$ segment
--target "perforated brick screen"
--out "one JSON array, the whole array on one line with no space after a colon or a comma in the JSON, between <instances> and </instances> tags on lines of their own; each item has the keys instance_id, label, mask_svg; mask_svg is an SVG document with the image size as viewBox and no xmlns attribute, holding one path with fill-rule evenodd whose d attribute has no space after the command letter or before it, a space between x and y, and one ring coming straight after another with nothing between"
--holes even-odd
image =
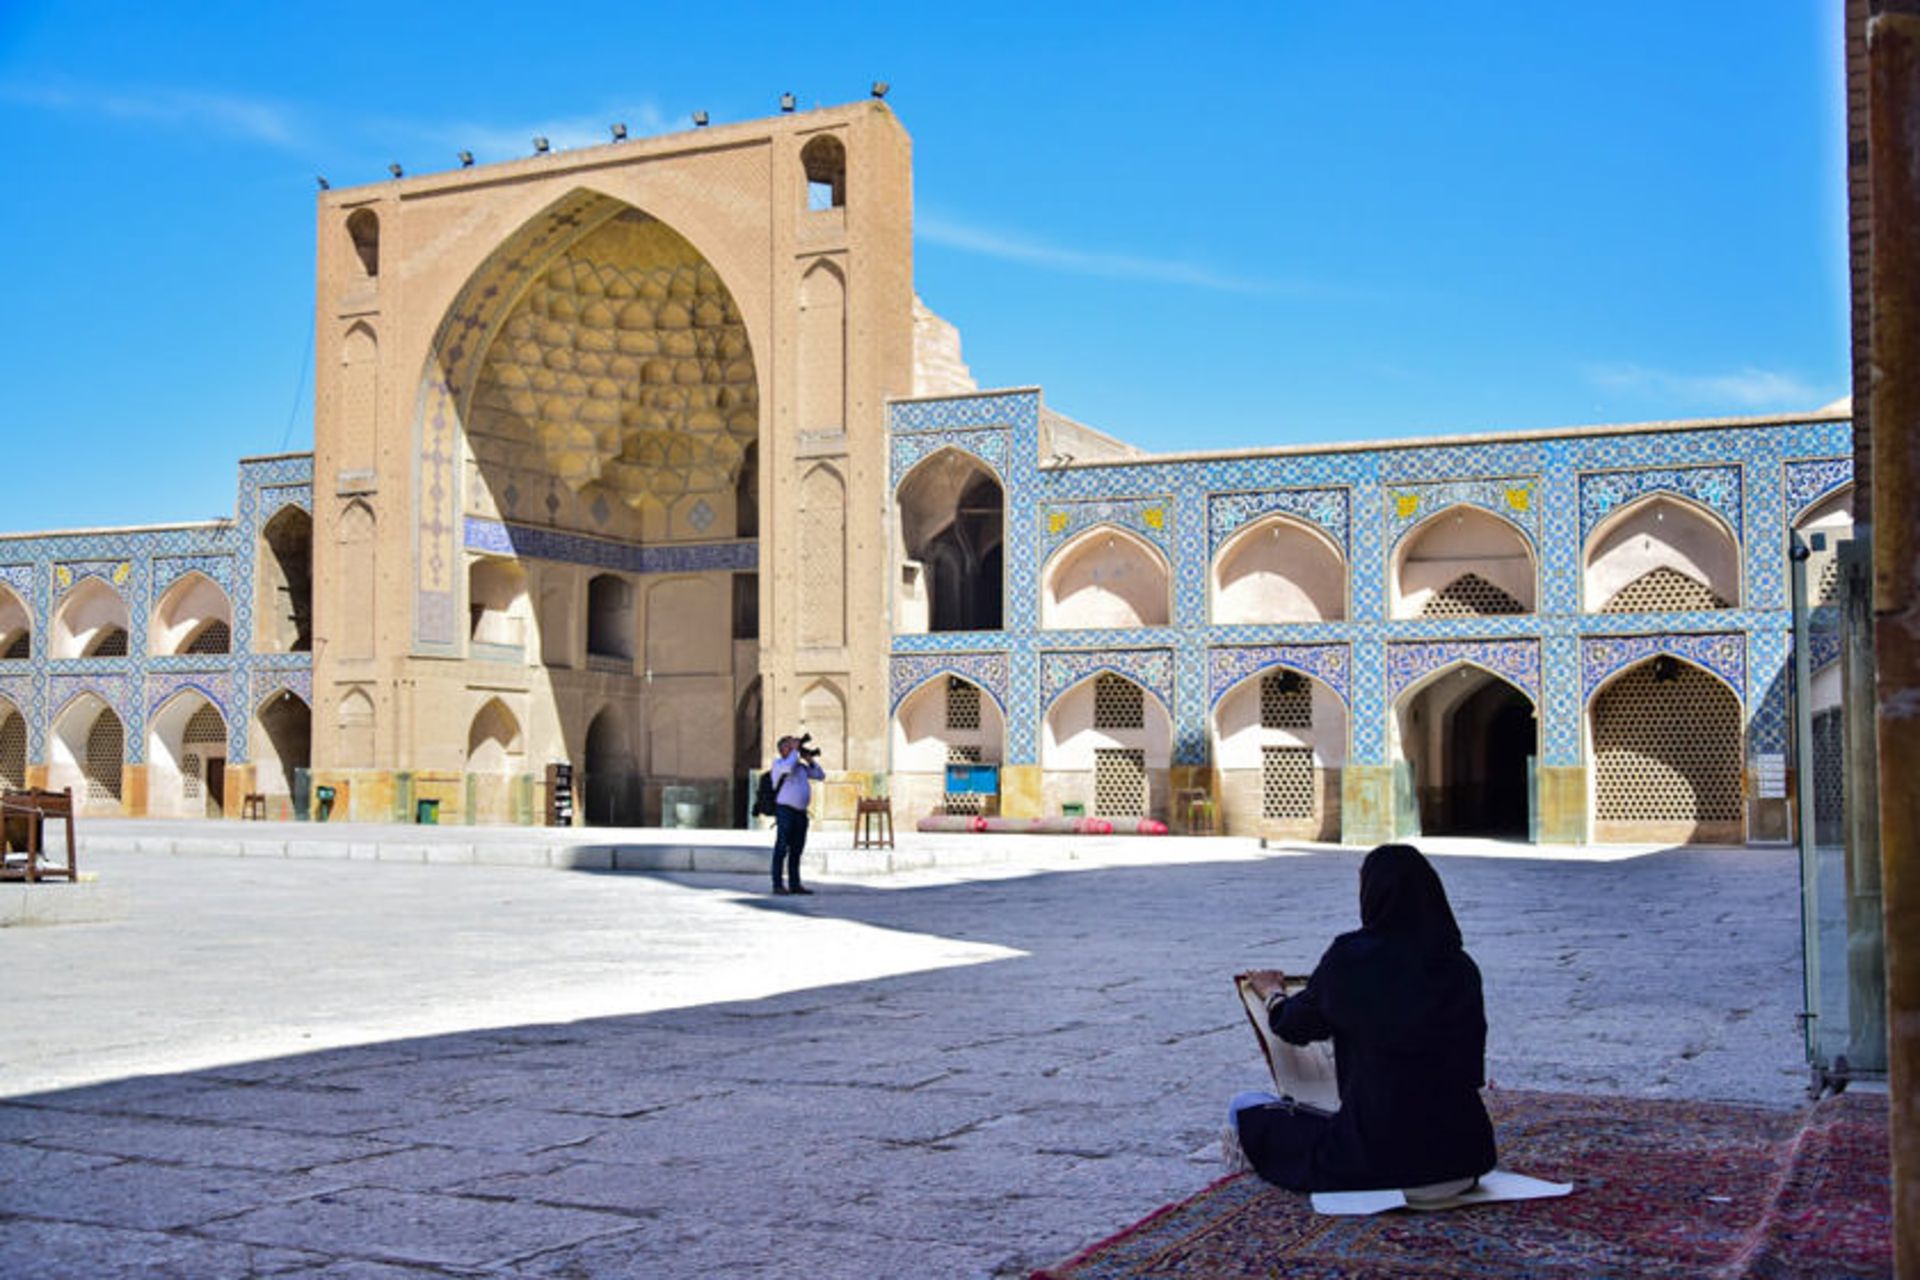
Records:
<instances>
[{"instance_id":1,"label":"perforated brick screen","mask_svg":"<svg viewBox=\"0 0 1920 1280\"><path fill-rule=\"evenodd\" d=\"M1434 593L1421 609L1421 617L1462 617L1508 615L1526 613L1525 606L1501 588L1474 573L1469 572L1456 578Z\"/></svg>"},{"instance_id":2,"label":"perforated brick screen","mask_svg":"<svg viewBox=\"0 0 1920 1280\"><path fill-rule=\"evenodd\" d=\"M89 730L83 767L84 786L87 800L117 802L121 799L123 751L123 730L120 720L111 710L101 712Z\"/></svg>"},{"instance_id":3,"label":"perforated brick screen","mask_svg":"<svg viewBox=\"0 0 1920 1280\"><path fill-rule=\"evenodd\" d=\"M1261 724L1263 728L1276 729L1312 728L1312 699L1311 684L1306 678L1288 673L1275 673L1263 677L1261 685Z\"/></svg>"},{"instance_id":4,"label":"perforated brick screen","mask_svg":"<svg viewBox=\"0 0 1920 1280\"><path fill-rule=\"evenodd\" d=\"M1262 786L1263 816L1268 819L1312 819L1315 815L1312 752L1310 748L1269 746L1262 749L1263 763Z\"/></svg>"},{"instance_id":5,"label":"perforated brick screen","mask_svg":"<svg viewBox=\"0 0 1920 1280\"><path fill-rule=\"evenodd\" d=\"M1144 751L1139 749L1095 748L1094 812L1097 816L1138 818L1146 813L1148 796Z\"/></svg>"},{"instance_id":6,"label":"perforated brick screen","mask_svg":"<svg viewBox=\"0 0 1920 1280\"><path fill-rule=\"evenodd\" d=\"M1096 677L1094 693L1094 728L1099 729L1139 729L1144 727L1144 691L1140 686L1121 676L1111 673L1102 673Z\"/></svg>"},{"instance_id":7,"label":"perforated brick screen","mask_svg":"<svg viewBox=\"0 0 1920 1280\"><path fill-rule=\"evenodd\" d=\"M1730 604L1704 583L1668 566L1661 566L1642 575L1621 588L1599 611L1610 613L1651 612L1678 612L1729 608Z\"/></svg>"},{"instance_id":8,"label":"perforated brick screen","mask_svg":"<svg viewBox=\"0 0 1920 1280\"><path fill-rule=\"evenodd\" d=\"M981 724L980 691L978 687L962 679L949 677L946 688L946 727L950 730L978 730Z\"/></svg>"},{"instance_id":9,"label":"perforated brick screen","mask_svg":"<svg viewBox=\"0 0 1920 1280\"><path fill-rule=\"evenodd\" d=\"M1739 704L1730 690L1702 669L1675 663L1672 680L1656 681L1652 662L1629 671L1595 697L1593 713L1596 783L1596 817L1603 821L1650 822L1736 822L1741 812L1741 717Z\"/></svg>"},{"instance_id":10,"label":"perforated brick screen","mask_svg":"<svg viewBox=\"0 0 1920 1280\"><path fill-rule=\"evenodd\" d=\"M25 784L27 737L25 718L16 712L7 712L4 721L0 721L0 786L9 789L21 789Z\"/></svg>"}]
</instances>

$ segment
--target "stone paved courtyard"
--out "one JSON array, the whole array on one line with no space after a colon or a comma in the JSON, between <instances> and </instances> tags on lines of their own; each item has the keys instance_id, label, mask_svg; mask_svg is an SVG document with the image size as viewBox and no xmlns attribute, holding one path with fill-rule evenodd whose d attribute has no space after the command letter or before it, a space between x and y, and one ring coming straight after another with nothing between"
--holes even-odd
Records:
<instances>
[{"instance_id":1,"label":"stone paved courtyard","mask_svg":"<svg viewBox=\"0 0 1920 1280\"><path fill-rule=\"evenodd\" d=\"M101 854L89 862L129 903L120 922L0 929L7 1010L0 1037L0 1276L355 1277L1004 1276L1051 1262L1213 1179L1224 1099L1265 1077L1227 979L1246 965L1305 966L1355 917L1357 853L1264 853L1250 842L1165 840L1079 849L1072 865L1037 843L1023 864L821 880L813 899L764 898L757 876L613 874L466 866ZM1795 861L1789 849L1685 850L1600 859L1519 849L1439 860L1488 992L1491 1074L1500 1086L1794 1103L1803 1099Z\"/></svg>"}]
</instances>

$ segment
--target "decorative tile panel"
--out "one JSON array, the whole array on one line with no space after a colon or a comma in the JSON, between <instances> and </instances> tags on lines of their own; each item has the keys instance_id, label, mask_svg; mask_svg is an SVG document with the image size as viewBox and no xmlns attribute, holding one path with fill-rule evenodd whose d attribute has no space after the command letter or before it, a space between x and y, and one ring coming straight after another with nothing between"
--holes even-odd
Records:
<instances>
[{"instance_id":1,"label":"decorative tile panel","mask_svg":"<svg viewBox=\"0 0 1920 1280\"><path fill-rule=\"evenodd\" d=\"M949 448L971 455L988 467L1005 484L1007 478L1010 444L1009 433L1003 429L941 432L899 437L893 440L891 452L892 486L896 491L909 472L924 459Z\"/></svg>"},{"instance_id":2,"label":"decorative tile panel","mask_svg":"<svg viewBox=\"0 0 1920 1280\"><path fill-rule=\"evenodd\" d=\"M890 661L890 710L897 711L905 697L929 681L943 675L958 676L985 690L999 706L1004 716L1009 702L1009 658L1006 652L973 652L968 653L894 654Z\"/></svg>"},{"instance_id":3,"label":"decorative tile panel","mask_svg":"<svg viewBox=\"0 0 1920 1280\"><path fill-rule=\"evenodd\" d=\"M1104 525L1124 530L1142 537L1160 549L1171 561L1173 557L1173 504L1170 496L1105 500L1082 500L1043 504L1036 513L1043 558L1084 531Z\"/></svg>"},{"instance_id":4,"label":"decorative tile panel","mask_svg":"<svg viewBox=\"0 0 1920 1280\"><path fill-rule=\"evenodd\" d=\"M1274 514L1290 516L1315 526L1328 536L1345 557L1349 551L1349 492L1344 488L1275 489L1261 492L1211 494L1207 496L1209 562L1216 557L1224 543L1244 526Z\"/></svg>"},{"instance_id":5,"label":"decorative tile panel","mask_svg":"<svg viewBox=\"0 0 1920 1280\"><path fill-rule=\"evenodd\" d=\"M1344 644L1215 647L1209 651L1209 709L1217 705L1223 696L1242 681L1260 672L1275 668L1289 669L1323 683L1346 703L1350 696L1350 649Z\"/></svg>"},{"instance_id":6,"label":"decorative tile panel","mask_svg":"<svg viewBox=\"0 0 1920 1280\"><path fill-rule=\"evenodd\" d=\"M1449 507L1466 504L1494 515L1517 527L1535 548L1539 546L1540 513L1538 477L1515 477L1448 481L1436 483L1394 482L1385 485L1384 506L1388 547L1395 545L1410 529Z\"/></svg>"},{"instance_id":7,"label":"decorative tile panel","mask_svg":"<svg viewBox=\"0 0 1920 1280\"><path fill-rule=\"evenodd\" d=\"M1686 498L1720 515L1738 542L1744 535L1742 469L1737 465L1718 466L1654 467L1631 470L1587 472L1578 478L1582 544L1610 513L1641 498L1660 492Z\"/></svg>"},{"instance_id":8,"label":"decorative tile panel","mask_svg":"<svg viewBox=\"0 0 1920 1280\"><path fill-rule=\"evenodd\" d=\"M1746 661L1748 637L1739 633L1717 633L1610 636L1589 636L1582 640L1582 694L1585 701L1616 672L1661 653L1687 660L1720 676L1741 696L1744 705L1747 699Z\"/></svg>"},{"instance_id":9,"label":"decorative tile panel","mask_svg":"<svg viewBox=\"0 0 1920 1280\"><path fill-rule=\"evenodd\" d=\"M1386 694L1389 705L1396 703L1410 687L1436 672L1458 664L1470 664L1499 676L1523 691L1537 706L1541 695L1541 650L1539 640L1463 640L1390 644L1386 645L1387 685Z\"/></svg>"},{"instance_id":10,"label":"decorative tile panel","mask_svg":"<svg viewBox=\"0 0 1920 1280\"><path fill-rule=\"evenodd\" d=\"M1785 512L1789 525L1796 523L1808 509L1853 480L1853 459L1849 456L1828 458L1791 460L1784 463Z\"/></svg>"},{"instance_id":11,"label":"decorative tile panel","mask_svg":"<svg viewBox=\"0 0 1920 1280\"><path fill-rule=\"evenodd\" d=\"M1099 672L1114 672L1131 680L1153 694L1170 714L1174 711L1173 688L1173 653L1166 649L1137 650L1106 649L1069 651L1051 650L1041 652L1041 699L1043 706L1050 706L1060 694Z\"/></svg>"},{"instance_id":12,"label":"decorative tile panel","mask_svg":"<svg viewBox=\"0 0 1920 1280\"><path fill-rule=\"evenodd\" d=\"M690 573L717 571L752 572L758 568L758 541L750 540L702 543L638 544L575 534L542 527L507 523L469 515L465 519L465 545L468 550L587 566L638 574Z\"/></svg>"}]
</instances>

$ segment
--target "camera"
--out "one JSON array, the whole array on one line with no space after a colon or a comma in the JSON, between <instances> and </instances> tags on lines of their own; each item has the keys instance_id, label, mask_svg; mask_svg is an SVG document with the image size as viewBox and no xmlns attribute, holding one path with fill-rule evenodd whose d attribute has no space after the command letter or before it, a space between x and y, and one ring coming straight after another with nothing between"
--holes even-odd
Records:
<instances>
[{"instance_id":1,"label":"camera","mask_svg":"<svg viewBox=\"0 0 1920 1280\"><path fill-rule=\"evenodd\" d=\"M810 732L800 735L796 740L796 750L799 755L810 762L817 760L821 754L820 748L810 746L813 737Z\"/></svg>"}]
</instances>

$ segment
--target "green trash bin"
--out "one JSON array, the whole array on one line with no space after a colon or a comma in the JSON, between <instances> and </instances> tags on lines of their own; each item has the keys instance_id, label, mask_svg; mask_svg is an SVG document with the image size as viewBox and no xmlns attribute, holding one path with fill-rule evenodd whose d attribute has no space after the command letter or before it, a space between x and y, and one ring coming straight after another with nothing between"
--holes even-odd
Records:
<instances>
[{"instance_id":1,"label":"green trash bin","mask_svg":"<svg viewBox=\"0 0 1920 1280\"><path fill-rule=\"evenodd\" d=\"M438 799L418 799L416 803L416 823L422 825L437 825L440 802Z\"/></svg>"},{"instance_id":2,"label":"green trash bin","mask_svg":"<svg viewBox=\"0 0 1920 1280\"><path fill-rule=\"evenodd\" d=\"M315 812L314 821L325 822L329 820L335 797L335 788L323 785L314 789L315 801Z\"/></svg>"},{"instance_id":3,"label":"green trash bin","mask_svg":"<svg viewBox=\"0 0 1920 1280\"><path fill-rule=\"evenodd\" d=\"M1062 813L1063 817L1080 818L1085 817L1086 807L1083 802L1069 801L1062 804Z\"/></svg>"}]
</instances>

